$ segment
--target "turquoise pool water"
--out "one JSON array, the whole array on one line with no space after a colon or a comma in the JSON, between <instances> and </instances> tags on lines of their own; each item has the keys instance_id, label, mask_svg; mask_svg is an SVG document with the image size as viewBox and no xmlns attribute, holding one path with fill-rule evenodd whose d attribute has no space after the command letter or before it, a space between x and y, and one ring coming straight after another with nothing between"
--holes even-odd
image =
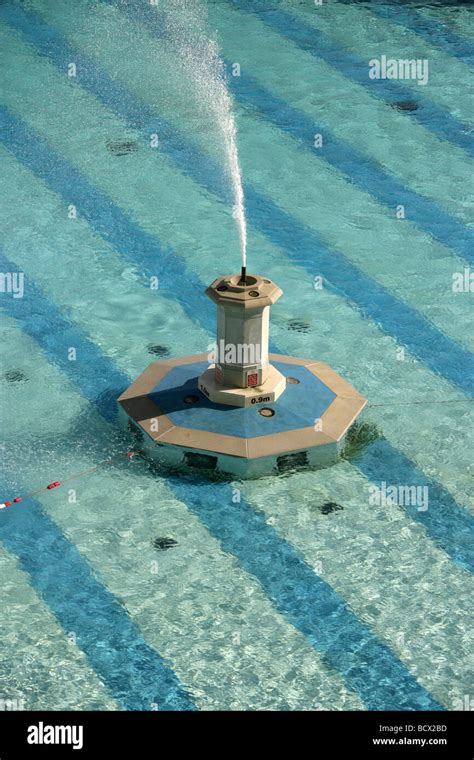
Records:
<instances>
[{"instance_id":1,"label":"turquoise pool water","mask_svg":"<svg viewBox=\"0 0 474 760\"><path fill-rule=\"evenodd\" d=\"M327 361L370 400L364 418L367 441L334 467L242 482L214 482L186 473L152 472L141 458L119 458L93 471L97 464L127 450L134 443L117 425L115 399L152 359L204 352L214 337L214 308L202 291L217 275L238 269L238 241L210 127L198 116L190 83L180 76L157 9L144 0L8 1L0 3L1 273L24 274L24 295L2 288L2 490L0 502L91 469L87 475L0 511L1 640L0 697L28 709L287 709L324 710L465 708L472 703L472 482L472 291L453 291L453 274L468 279L472 262L472 111L474 14L469 4L373 2L209 1L209 30L219 40L235 102L249 231L249 268L282 285L285 296L272 308L272 350ZM429 60L429 83L369 79L368 60L384 56ZM373 495L385 485L427 487L428 502L389 504Z\"/></svg>"}]
</instances>

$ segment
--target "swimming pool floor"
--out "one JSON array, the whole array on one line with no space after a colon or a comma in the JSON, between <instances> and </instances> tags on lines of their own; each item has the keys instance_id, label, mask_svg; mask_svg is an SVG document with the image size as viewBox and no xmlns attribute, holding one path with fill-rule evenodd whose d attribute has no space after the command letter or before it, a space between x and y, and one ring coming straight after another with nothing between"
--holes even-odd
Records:
<instances>
[{"instance_id":1,"label":"swimming pool floor","mask_svg":"<svg viewBox=\"0 0 474 760\"><path fill-rule=\"evenodd\" d=\"M143 458L121 456L136 443L117 423L116 398L152 360L205 352L215 338L214 309L203 289L219 275L239 269L239 252L226 179L208 110L183 72L160 8L130 0L58 4L52 0L6 1L0 5L0 154L2 185L0 256L2 469L0 502L41 489L33 496L0 511L1 638L0 697L21 709L174 710L287 710L466 709L472 690L473 448L472 267L472 116L474 16L470 6L329 3L222 0L208 4L208 29L219 40L235 105L249 235L249 269L276 281L285 294L272 309L271 351L325 361L369 399L358 441L335 467L234 482L152 469ZM382 55L429 60L429 83L369 79L368 60ZM397 504L385 498L389 488L397 488ZM48 491L43 486L59 479L64 485Z\"/></svg>"}]
</instances>

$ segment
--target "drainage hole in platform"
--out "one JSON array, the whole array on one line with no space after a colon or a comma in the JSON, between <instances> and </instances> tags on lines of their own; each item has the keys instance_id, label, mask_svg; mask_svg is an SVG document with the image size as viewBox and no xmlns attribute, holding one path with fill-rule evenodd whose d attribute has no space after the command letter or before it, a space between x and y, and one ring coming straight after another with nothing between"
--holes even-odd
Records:
<instances>
[{"instance_id":1,"label":"drainage hole in platform","mask_svg":"<svg viewBox=\"0 0 474 760\"><path fill-rule=\"evenodd\" d=\"M308 451L301 451L299 452L293 452L288 454L282 455L277 458L277 468L279 472L288 472L294 469L308 465Z\"/></svg>"},{"instance_id":2,"label":"drainage hole in platform","mask_svg":"<svg viewBox=\"0 0 474 760\"><path fill-rule=\"evenodd\" d=\"M212 456L207 454L203 454L195 452L185 452L184 457L184 464L200 469L213 470L217 469L217 464L218 460L217 456Z\"/></svg>"}]
</instances>

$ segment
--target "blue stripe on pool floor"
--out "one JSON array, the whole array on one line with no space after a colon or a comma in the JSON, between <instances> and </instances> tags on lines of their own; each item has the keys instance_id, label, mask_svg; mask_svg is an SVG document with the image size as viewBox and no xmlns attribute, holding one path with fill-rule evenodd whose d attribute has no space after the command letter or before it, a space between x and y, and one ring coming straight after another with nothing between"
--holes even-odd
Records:
<instances>
[{"instance_id":1,"label":"blue stripe on pool floor","mask_svg":"<svg viewBox=\"0 0 474 760\"><path fill-rule=\"evenodd\" d=\"M252 0L251 6L242 0L227 0L229 4L243 11L254 14L270 27L315 57L320 58L326 63L339 71L349 79L366 88L370 94L383 100L390 104L400 100L413 100L413 92L398 81L390 80L370 80L368 74L368 62L360 58L353 54L345 52L318 30L286 12L277 8L273 3L270 7L264 0ZM423 126L442 138L462 148L470 155L474 155L474 141L467 128L444 108L418 94L417 99L421 106L418 110L411 112L409 118L414 118Z\"/></svg>"},{"instance_id":2,"label":"blue stripe on pool floor","mask_svg":"<svg viewBox=\"0 0 474 760\"><path fill-rule=\"evenodd\" d=\"M43 350L53 364L68 374L79 387L85 398L98 407L102 416L109 421L116 418L117 408L116 399L129 383L128 376L118 370L111 359L105 355L97 345L85 336L81 336L80 346L76 342L77 332L72 323L66 321L58 307L46 298L40 289L25 274L25 298L13 298L11 294L3 294L0 303L8 314L20 323L23 331L42 346ZM15 272L18 268L0 251L0 272ZM69 361L68 353L71 346L76 348L77 361Z\"/></svg>"},{"instance_id":3,"label":"blue stripe on pool floor","mask_svg":"<svg viewBox=\"0 0 474 760\"><path fill-rule=\"evenodd\" d=\"M395 24L405 27L424 39L429 45L440 47L451 56L458 58L468 65L474 65L474 46L471 40L450 30L446 24L419 13L414 9L407 7L402 7L398 2L396 8L389 6L385 3L370 3L370 12Z\"/></svg>"},{"instance_id":4,"label":"blue stripe on pool floor","mask_svg":"<svg viewBox=\"0 0 474 760\"><path fill-rule=\"evenodd\" d=\"M150 235L139 226L129 214L115 204L109 197L102 193L77 170L60 157L43 139L21 120L0 104L0 141L26 166L40 178L68 204L75 205L79 213L100 236L121 255L139 265L142 273L149 277L159 275L160 293L165 296L172 291L173 299L185 307L188 296L175 288L176 282L185 281L190 290L202 290L202 283L197 277L171 249L166 249L156 236ZM196 317L202 326L208 327L215 317L213 306L207 299L203 299L200 310ZM31 136L25 144L26 135ZM146 283L149 288L149 279Z\"/></svg>"},{"instance_id":5,"label":"blue stripe on pool floor","mask_svg":"<svg viewBox=\"0 0 474 760\"><path fill-rule=\"evenodd\" d=\"M288 256L310 273L313 278L315 274L323 276L326 285L336 293L343 296L367 318L371 320L388 335L393 336L399 344L406 346L411 353L419 358L432 370L460 388L469 397L474 397L474 356L443 333L419 312L399 300L386 288L368 277L336 250L327 248L311 231L269 200L249 187L245 186L249 222L259 227L274 244L285 250Z\"/></svg>"},{"instance_id":6,"label":"blue stripe on pool floor","mask_svg":"<svg viewBox=\"0 0 474 760\"><path fill-rule=\"evenodd\" d=\"M243 567L257 578L277 609L299 630L322 655L327 665L339 671L350 688L357 692L370 709L425 710L442 708L418 682L392 652L351 611L335 591L314 573L297 550L280 537L264 518L243 501L237 507L229 497L229 486L211 483L191 484L185 479L170 477L166 482L189 509L197 515L228 551L238 558ZM99 673L105 665L101 648L91 639L90 620L97 620L97 609L107 609L107 625L118 614L106 590L83 578L86 568L76 563L80 555L50 520L25 503L20 511L7 511L4 538L7 547L17 555L48 603L69 630L78 631L82 645ZM8 312L24 326L36 312L38 299L42 298L44 310L51 308L51 321L58 319L56 309L30 282L27 299L1 299ZM49 357L63 352L63 341L55 342L64 325L59 323L53 333L35 333L34 337ZM84 386L92 401L100 397L100 387L91 395L89 382L85 383L83 374L77 374L68 362L60 362L61 368L82 391ZM66 325L73 344L82 355L88 341L77 326ZM60 559L53 566L45 561L45 552L41 546L43 540L49 546L54 543L55 559L60 549ZM125 642L131 634L126 626L133 625L128 616L119 623ZM141 705L153 700L149 684L141 696ZM80 595L80 610L87 613L78 621L77 596L73 588L84 590ZM119 678L113 679L110 669L104 673L116 688L121 683ZM15 271L15 267L5 258L0 262L6 271ZM174 689L171 701L177 702L179 694L189 710L186 698ZM100 376L93 366L88 365L92 380ZM217 491L226 488L226 496L216 500ZM61 584L56 577L58 567L61 572ZM81 628L82 621L87 621L87 631ZM140 654L144 646L135 644ZM101 633L106 633L102 624Z\"/></svg>"},{"instance_id":7,"label":"blue stripe on pool floor","mask_svg":"<svg viewBox=\"0 0 474 760\"><path fill-rule=\"evenodd\" d=\"M34 589L50 608L66 632L75 634L77 646L83 651L94 670L124 710L151 710L154 703L161 710L195 710L195 704L169 665L145 640L123 606L94 576L88 563L51 518L44 513L36 499L30 499L0 512L0 540L7 550L18 558ZM1 482L2 493L11 493L11 483ZM58 354L63 350L60 342Z\"/></svg>"},{"instance_id":8,"label":"blue stripe on pool floor","mask_svg":"<svg viewBox=\"0 0 474 760\"><path fill-rule=\"evenodd\" d=\"M391 709L395 710L440 709L440 705L426 692L387 646L378 640L374 633L361 622L329 584L315 574L296 548L283 539L265 520L264 515L251 507L242 497L239 503L232 503L230 485L188 482L183 478L172 476L168 481L175 492L200 519L220 542L224 550L237 557L245 570L256 577L275 606L304 635L321 655L324 662L341 673L348 687L358 693L370 710Z\"/></svg>"},{"instance_id":9,"label":"blue stripe on pool floor","mask_svg":"<svg viewBox=\"0 0 474 760\"><path fill-rule=\"evenodd\" d=\"M388 507L394 509L403 508L410 517L421 523L435 544L447 553L458 566L472 573L474 572L474 519L468 512L460 507L448 491L440 484L430 478L424 473L400 451L390 444L384 437L375 441L351 462L373 483L380 485L383 479L388 484L409 486L414 485L428 488L428 507L426 511L420 511L416 506ZM390 474L386 474L384 478L380 479L380 462L390 462Z\"/></svg>"},{"instance_id":10,"label":"blue stripe on pool floor","mask_svg":"<svg viewBox=\"0 0 474 760\"><path fill-rule=\"evenodd\" d=\"M35 499L0 512L0 540L7 550L18 558L24 571L30 576L32 586L53 612L66 632L75 634L77 646L83 651L94 670L120 705L127 710L151 710L154 703L161 710L195 710L195 705L170 666L146 641L122 605L94 576L87 562L54 522L43 512Z\"/></svg>"},{"instance_id":11,"label":"blue stripe on pool floor","mask_svg":"<svg viewBox=\"0 0 474 760\"><path fill-rule=\"evenodd\" d=\"M290 106L259 85L248 73L241 71L240 77L231 78L230 82L234 96L245 106L250 106L281 130L293 136L310 152L314 155L313 141L315 133L324 135L324 145L317 151L317 155L342 172L362 190L369 193L378 201L393 210L399 203L405 206L408 219L441 243L454 251L468 263L474 265L474 258L472 234L468 227L451 215L443 208L424 196L413 191L401 183L393 176L385 172L379 164L365 156L347 143L337 139L328 129L319 125L307 114Z\"/></svg>"}]
</instances>

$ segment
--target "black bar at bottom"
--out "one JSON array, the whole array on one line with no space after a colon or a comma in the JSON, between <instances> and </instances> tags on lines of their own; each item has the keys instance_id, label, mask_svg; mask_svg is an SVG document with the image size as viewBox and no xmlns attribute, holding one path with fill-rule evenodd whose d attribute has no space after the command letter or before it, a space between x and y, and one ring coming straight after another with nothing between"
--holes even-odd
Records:
<instances>
[{"instance_id":1,"label":"black bar at bottom","mask_svg":"<svg viewBox=\"0 0 474 760\"><path fill-rule=\"evenodd\" d=\"M227 754L226 737L231 737L232 754L246 753L260 744L268 757L273 744L289 743L296 755L297 747L312 748L311 757L347 756L409 758L455 758L459 760L474 757L468 741L472 720L471 712L325 712L321 711L289 712L72 712L0 712L0 760L16 760L21 757L93 758L98 757L141 757L154 749L154 756L169 758L188 749L194 756L196 751Z\"/></svg>"}]
</instances>

